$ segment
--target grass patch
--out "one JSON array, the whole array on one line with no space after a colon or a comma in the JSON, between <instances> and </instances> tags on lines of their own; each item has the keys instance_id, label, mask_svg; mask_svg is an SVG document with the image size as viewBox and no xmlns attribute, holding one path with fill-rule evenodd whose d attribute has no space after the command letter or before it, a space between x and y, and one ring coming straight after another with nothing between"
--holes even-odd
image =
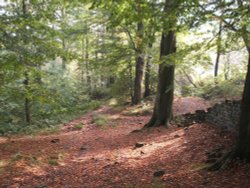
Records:
<instances>
[{"instance_id":1,"label":"grass patch","mask_svg":"<svg viewBox=\"0 0 250 188\"><path fill-rule=\"evenodd\" d=\"M83 129L84 125L81 123L76 125L72 128L75 130L79 130Z\"/></svg>"},{"instance_id":2,"label":"grass patch","mask_svg":"<svg viewBox=\"0 0 250 188\"><path fill-rule=\"evenodd\" d=\"M59 164L58 160L56 159L50 159L49 162L50 165L53 166L58 166Z\"/></svg>"},{"instance_id":3,"label":"grass patch","mask_svg":"<svg viewBox=\"0 0 250 188\"><path fill-rule=\"evenodd\" d=\"M130 116L136 116L138 115L143 116L152 114L152 108L153 108L151 103L143 103L143 104L131 107L130 107L123 112L123 115Z\"/></svg>"},{"instance_id":4,"label":"grass patch","mask_svg":"<svg viewBox=\"0 0 250 188\"><path fill-rule=\"evenodd\" d=\"M50 156L48 161L49 165L53 166L57 166L61 163L62 163L65 156L63 153L58 153L58 154L51 156Z\"/></svg>"},{"instance_id":5,"label":"grass patch","mask_svg":"<svg viewBox=\"0 0 250 188\"><path fill-rule=\"evenodd\" d=\"M58 134L60 131L60 127L61 126L57 125L55 126L54 126L47 128L41 130L37 132L37 133L45 135Z\"/></svg>"},{"instance_id":6,"label":"grass patch","mask_svg":"<svg viewBox=\"0 0 250 188\"><path fill-rule=\"evenodd\" d=\"M11 157L11 163L13 163L21 160L25 157L20 153L18 153L14 155Z\"/></svg>"},{"instance_id":7,"label":"grass patch","mask_svg":"<svg viewBox=\"0 0 250 188\"><path fill-rule=\"evenodd\" d=\"M40 163L40 162L36 156L29 156L29 158L28 159L31 165L39 165Z\"/></svg>"},{"instance_id":8,"label":"grass patch","mask_svg":"<svg viewBox=\"0 0 250 188\"><path fill-rule=\"evenodd\" d=\"M94 115L92 122L96 124L98 127L103 128L107 126L109 122L109 117L106 115Z\"/></svg>"}]
</instances>

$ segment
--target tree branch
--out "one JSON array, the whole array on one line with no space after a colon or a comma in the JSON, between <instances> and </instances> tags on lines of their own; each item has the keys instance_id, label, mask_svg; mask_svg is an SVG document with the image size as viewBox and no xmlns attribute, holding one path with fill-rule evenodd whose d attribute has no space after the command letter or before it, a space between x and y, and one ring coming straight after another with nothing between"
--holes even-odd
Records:
<instances>
[{"instance_id":1,"label":"tree branch","mask_svg":"<svg viewBox=\"0 0 250 188\"><path fill-rule=\"evenodd\" d=\"M130 31L125 27L123 27L123 28L128 36L132 44L133 49L136 51L137 51L137 48L132 36Z\"/></svg>"}]
</instances>

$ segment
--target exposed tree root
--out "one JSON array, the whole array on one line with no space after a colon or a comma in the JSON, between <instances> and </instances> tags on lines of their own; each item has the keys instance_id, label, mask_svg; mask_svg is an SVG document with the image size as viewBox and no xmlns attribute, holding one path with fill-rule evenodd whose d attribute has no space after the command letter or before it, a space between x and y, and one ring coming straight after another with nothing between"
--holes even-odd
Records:
<instances>
[{"instance_id":1,"label":"exposed tree root","mask_svg":"<svg viewBox=\"0 0 250 188\"><path fill-rule=\"evenodd\" d=\"M213 171L224 170L228 167L230 163L232 163L236 156L236 151L234 150L232 150L226 153L218 160L213 164L209 166L206 168L205 169L209 171Z\"/></svg>"},{"instance_id":2,"label":"exposed tree root","mask_svg":"<svg viewBox=\"0 0 250 188\"><path fill-rule=\"evenodd\" d=\"M145 124L143 128L149 128L154 127L167 126L163 123L161 123L163 122L159 120L155 121L156 120L151 120L146 124Z\"/></svg>"}]
</instances>

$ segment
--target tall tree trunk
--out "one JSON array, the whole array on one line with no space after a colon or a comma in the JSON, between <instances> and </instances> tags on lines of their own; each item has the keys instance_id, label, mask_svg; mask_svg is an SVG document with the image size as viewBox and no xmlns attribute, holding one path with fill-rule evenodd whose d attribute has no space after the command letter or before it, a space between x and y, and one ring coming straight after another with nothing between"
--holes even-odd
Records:
<instances>
[{"instance_id":1,"label":"tall tree trunk","mask_svg":"<svg viewBox=\"0 0 250 188\"><path fill-rule=\"evenodd\" d=\"M219 69L219 65L221 53L221 44L222 28L222 22L220 22L219 29L218 37L217 42L217 52L215 66L214 71L215 83L219 82L218 81L217 78Z\"/></svg>"},{"instance_id":2,"label":"tall tree trunk","mask_svg":"<svg viewBox=\"0 0 250 188\"><path fill-rule=\"evenodd\" d=\"M154 111L150 121L144 126L146 127L161 126L168 126L170 119L171 121L172 115L172 110L174 91L174 78L175 66L173 62L164 62L160 64L159 69L159 76L156 100L155 101ZM169 55L176 52L176 38L175 33L174 31L170 31L167 33L163 32L161 40L161 53L160 55L161 59L165 58Z\"/></svg>"},{"instance_id":3,"label":"tall tree trunk","mask_svg":"<svg viewBox=\"0 0 250 188\"><path fill-rule=\"evenodd\" d=\"M130 89L130 95L132 103L133 101L133 68L132 63L130 58L128 65L129 70L128 68L129 72L129 82L130 84L129 83Z\"/></svg>"},{"instance_id":4,"label":"tall tree trunk","mask_svg":"<svg viewBox=\"0 0 250 188\"><path fill-rule=\"evenodd\" d=\"M25 119L27 124L30 124L31 122L30 105L30 101L28 97L27 98L27 94L29 91L29 78L27 70L26 70L24 74L24 79L23 83L25 88L25 94L24 105ZM22 9L23 17L26 18L27 14L27 4L26 0L22 0ZM24 36L23 40L26 45L27 42L27 38L24 34ZM23 56L22 60L25 65L25 60Z\"/></svg>"},{"instance_id":5,"label":"tall tree trunk","mask_svg":"<svg viewBox=\"0 0 250 188\"><path fill-rule=\"evenodd\" d=\"M61 11L61 20L62 18L61 25L61 30L63 31L62 38L62 48L64 52L64 54L62 58L62 68L65 72L66 69L67 57L65 57L65 53L67 56L68 51L67 53L66 45L65 32L64 34L65 30L65 17L66 19L65 9L64 5L63 5L60 11Z\"/></svg>"},{"instance_id":6,"label":"tall tree trunk","mask_svg":"<svg viewBox=\"0 0 250 188\"><path fill-rule=\"evenodd\" d=\"M134 89L133 104L135 105L140 103L142 98L142 89L143 73L144 63L144 59L143 55L139 55L137 58L136 63L136 69L134 85Z\"/></svg>"},{"instance_id":7,"label":"tall tree trunk","mask_svg":"<svg viewBox=\"0 0 250 188\"><path fill-rule=\"evenodd\" d=\"M82 62L79 62L79 66L81 77L81 82L83 86L84 84L84 68L83 68L85 57L85 52L84 54L85 50L85 41L83 36L82 39L82 50L81 48L82 54Z\"/></svg>"},{"instance_id":8,"label":"tall tree trunk","mask_svg":"<svg viewBox=\"0 0 250 188\"><path fill-rule=\"evenodd\" d=\"M85 60L86 72L86 76L87 84L88 92L90 95L92 90L91 79L90 71L89 60L89 40L87 36L86 39L86 43L85 48L86 46L85 53Z\"/></svg>"},{"instance_id":9,"label":"tall tree trunk","mask_svg":"<svg viewBox=\"0 0 250 188\"><path fill-rule=\"evenodd\" d=\"M145 73L145 91L144 96L145 98L149 96L150 96L151 92L150 87L150 73L152 61L152 57L150 54L148 55L147 56L146 68ZM149 49L150 52L151 50L153 45L151 44L153 43L149 43L148 47Z\"/></svg>"},{"instance_id":10,"label":"tall tree trunk","mask_svg":"<svg viewBox=\"0 0 250 188\"><path fill-rule=\"evenodd\" d=\"M135 105L140 103L142 98L142 83L143 79L144 61L144 53L142 41L143 39L143 33L144 27L142 22L139 22L137 26L137 33L138 37L141 41L140 44L137 45L137 52L136 65L135 76L134 87L133 104Z\"/></svg>"},{"instance_id":11,"label":"tall tree trunk","mask_svg":"<svg viewBox=\"0 0 250 188\"><path fill-rule=\"evenodd\" d=\"M31 119L30 106L30 101L28 97L26 96L25 97L24 109L25 111L25 119L27 124L30 124L31 123ZM27 92L29 92L29 78L27 72L25 74L25 79L23 83L25 88L26 95L27 95Z\"/></svg>"},{"instance_id":12,"label":"tall tree trunk","mask_svg":"<svg viewBox=\"0 0 250 188\"><path fill-rule=\"evenodd\" d=\"M250 45L248 48L248 67L243 95L241 103L241 111L239 127L239 138L236 152L236 156L242 159L244 159L250 162Z\"/></svg>"},{"instance_id":13,"label":"tall tree trunk","mask_svg":"<svg viewBox=\"0 0 250 188\"><path fill-rule=\"evenodd\" d=\"M230 66L230 61L231 57L230 59L230 53L227 54L227 59L225 63L224 70L224 78L225 80L229 80Z\"/></svg>"}]
</instances>

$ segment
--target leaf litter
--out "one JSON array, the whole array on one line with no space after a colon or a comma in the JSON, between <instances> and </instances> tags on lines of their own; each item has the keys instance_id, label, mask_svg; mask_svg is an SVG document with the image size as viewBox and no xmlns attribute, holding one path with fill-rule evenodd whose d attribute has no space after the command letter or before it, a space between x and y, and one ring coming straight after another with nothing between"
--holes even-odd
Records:
<instances>
[{"instance_id":1,"label":"leaf litter","mask_svg":"<svg viewBox=\"0 0 250 188\"><path fill-rule=\"evenodd\" d=\"M157 187L185 187L212 187L245 188L250 187L250 165L243 164L239 163L226 170L217 172L209 172L203 169L207 166L207 153L222 148L228 151L234 144L235 137L232 133L223 131L216 127L205 123L199 124L194 124L186 128L179 127L172 125L167 129L163 127L134 131L135 130L140 130L143 126L151 118L148 114L132 116L125 115L120 111L113 110L108 106L103 106L99 109L89 113L63 126L60 132L54 135L42 135L35 137L10 138L8 139L1 138L0 147L0 187L6 188L75 188L80 187L85 188L120 187L129 188L134 187L138 188ZM175 101L174 109L175 113L184 113L206 108L208 106L207 102L193 98L181 99ZM96 114L110 117L104 129L97 126L93 120ZM75 125L85 125L80 129L75 129Z\"/></svg>"}]
</instances>

